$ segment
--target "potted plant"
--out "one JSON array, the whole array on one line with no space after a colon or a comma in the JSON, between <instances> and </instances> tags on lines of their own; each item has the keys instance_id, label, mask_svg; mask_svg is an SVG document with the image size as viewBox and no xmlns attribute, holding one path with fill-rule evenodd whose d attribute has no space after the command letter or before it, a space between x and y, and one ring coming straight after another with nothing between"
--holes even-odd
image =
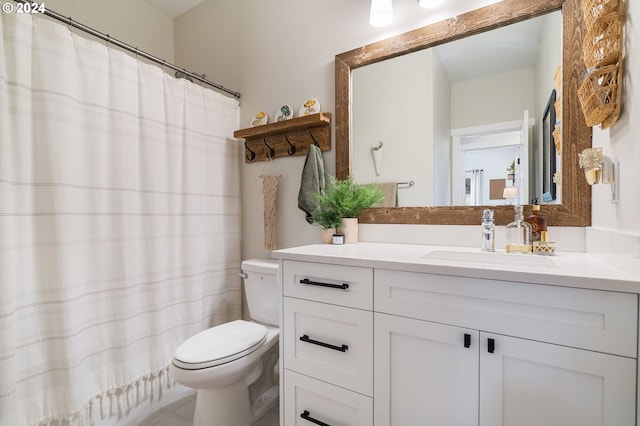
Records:
<instances>
[{"instance_id":1,"label":"potted plant","mask_svg":"<svg viewBox=\"0 0 640 426\"><path fill-rule=\"evenodd\" d=\"M358 241L358 226L357 217L363 209L370 207L383 200L383 193L375 185L365 185L354 182L351 176L341 180L330 175L328 185L323 194L318 195L318 202L321 209L323 208L336 212L341 219L339 227L340 232L345 235L345 243L354 243Z\"/></svg>"},{"instance_id":2,"label":"potted plant","mask_svg":"<svg viewBox=\"0 0 640 426\"><path fill-rule=\"evenodd\" d=\"M321 239L322 243L331 243L332 238L341 222L341 218L337 211L325 207L321 207L316 210L312 216L313 224L321 227L322 229Z\"/></svg>"}]
</instances>

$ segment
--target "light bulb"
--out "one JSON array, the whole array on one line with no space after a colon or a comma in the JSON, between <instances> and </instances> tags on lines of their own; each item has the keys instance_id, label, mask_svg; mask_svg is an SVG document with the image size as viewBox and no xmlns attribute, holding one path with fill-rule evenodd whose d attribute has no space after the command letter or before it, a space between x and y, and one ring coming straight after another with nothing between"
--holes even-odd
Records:
<instances>
[{"instance_id":1,"label":"light bulb","mask_svg":"<svg viewBox=\"0 0 640 426\"><path fill-rule=\"evenodd\" d=\"M442 3L442 0L419 0L419 3L420 7L425 8L432 8L437 6Z\"/></svg>"},{"instance_id":2,"label":"light bulb","mask_svg":"<svg viewBox=\"0 0 640 426\"><path fill-rule=\"evenodd\" d=\"M372 0L371 4L370 19L370 25L377 27L382 27L387 25L393 20L393 15L392 0Z\"/></svg>"}]
</instances>

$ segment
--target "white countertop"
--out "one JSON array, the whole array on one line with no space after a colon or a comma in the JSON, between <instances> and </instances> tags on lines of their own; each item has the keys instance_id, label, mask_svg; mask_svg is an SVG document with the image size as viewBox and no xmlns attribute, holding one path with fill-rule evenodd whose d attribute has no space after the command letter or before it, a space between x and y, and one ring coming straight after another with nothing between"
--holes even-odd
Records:
<instances>
[{"instance_id":1,"label":"white countertop","mask_svg":"<svg viewBox=\"0 0 640 426\"><path fill-rule=\"evenodd\" d=\"M279 259L309 261L341 265L348 265L438 274L564 286L570 287L640 293L640 256L636 254L616 254L596 255L581 253L558 253L554 256L507 254L502 250L490 253L475 248L404 244L370 243L356 243L343 245L321 244L296 247L274 251L272 257Z\"/></svg>"}]
</instances>

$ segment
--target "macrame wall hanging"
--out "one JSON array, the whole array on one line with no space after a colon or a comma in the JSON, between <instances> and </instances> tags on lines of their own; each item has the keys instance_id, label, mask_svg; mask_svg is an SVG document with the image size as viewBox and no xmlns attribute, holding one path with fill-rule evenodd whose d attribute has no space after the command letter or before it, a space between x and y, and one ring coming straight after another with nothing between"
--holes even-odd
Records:
<instances>
[{"instance_id":1,"label":"macrame wall hanging","mask_svg":"<svg viewBox=\"0 0 640 426\"><path fill-rule=\"evenodd\" d=\"M269 159L266 163L260 176L262 180L263 184L264 212L264 249L271 250L277 249L277 228L276 209L277 187L281 174L264 174L264 170L269 163L272 163L273 160Z\"/></svg>"}]
</instances>

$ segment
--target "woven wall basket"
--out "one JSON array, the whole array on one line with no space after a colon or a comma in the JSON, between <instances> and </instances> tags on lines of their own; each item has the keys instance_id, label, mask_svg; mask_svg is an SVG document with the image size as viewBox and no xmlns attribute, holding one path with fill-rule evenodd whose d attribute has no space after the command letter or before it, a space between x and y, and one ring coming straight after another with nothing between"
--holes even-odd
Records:
<instances>
[{"instance_id":1,"label":"woven wall basket","mask_svg":"<svg viewBox=\"0 0 640 426\"><path fill-rule=\"evenodd\" d=\"M618 64L603 67L589 72L578 90L578 94L585 118L586 124L590 126L600 125L617 110L619 111L618 105L620 92L619 91L618 77L619 73Z\"/></svg>"},{"instance_id":2,"label":"woven wall basket","mask_svg":"<svg viewBox=\"0 0 640 426\"><path fill-rule=\"evenodd\" d=\"M589 30L594 26L595 21L610 13L618 10L619 6L619 0L582 0L581 5L583 12L584 19L587 29Z\"/></svg>"},{"instance_id":3,"label":"woven wall basket","mask_svg":"<svg viewBox=\"0 0 640 426\"><path fill-rule=\"evenodd\" d=\"M588 68L600 67L614 64L618 62L622 51L622 26L621 19L618 12L612 12L594 21L593 25L588 31L583 43L583 55L585 63Z\"/></svg>"},{"instance_id":4,"label":"woven wall basket","mask_svg":"<svg viewBox=\"0 0 640 426\"><path fill-rule=\"evenodd\" d=\"M555 128L552 133L557 153L560 155L562 154L561 150L562 144L561 128L561 124L557 124Z\"/></svg>"}]
</instances>

